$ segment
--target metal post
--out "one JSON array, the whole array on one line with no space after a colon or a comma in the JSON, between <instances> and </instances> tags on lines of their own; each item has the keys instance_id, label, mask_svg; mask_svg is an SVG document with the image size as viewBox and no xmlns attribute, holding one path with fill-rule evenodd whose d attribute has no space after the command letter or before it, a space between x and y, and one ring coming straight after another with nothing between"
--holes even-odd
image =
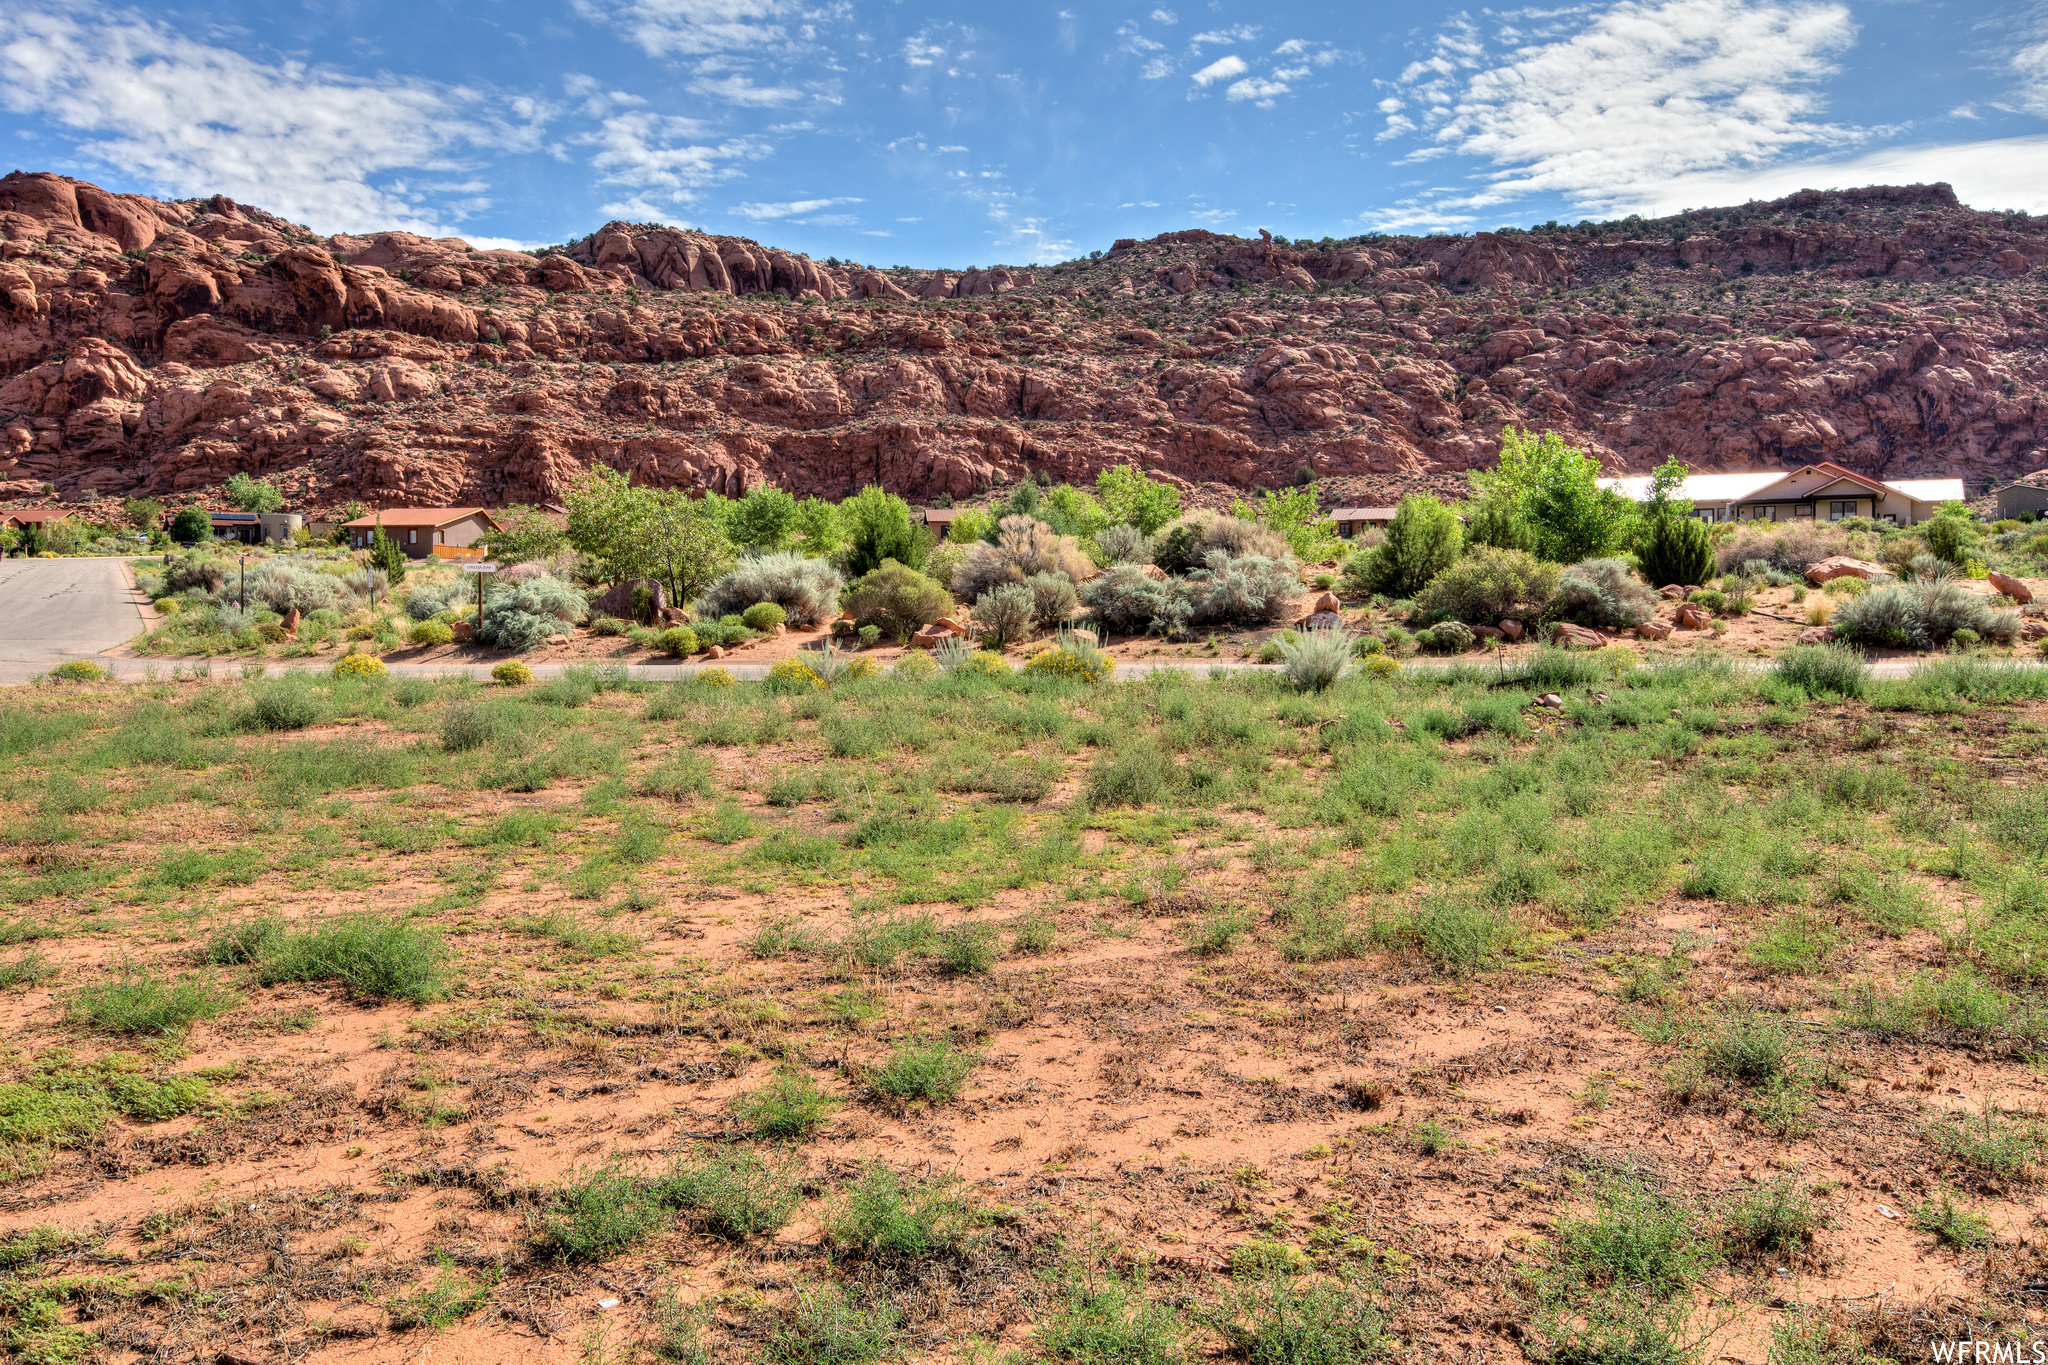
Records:
<instances>
[{"instance_id":1,"label":"metal post","mask_svg":"<svg viewBox=\"0 0 2048 1365\"><path fill-rule=\"evenodd\" d=\"M247 555L242 553L239 557L240 563L240 588L241 610L246 613L246 567Z\"/></svg>"}]
</instances>

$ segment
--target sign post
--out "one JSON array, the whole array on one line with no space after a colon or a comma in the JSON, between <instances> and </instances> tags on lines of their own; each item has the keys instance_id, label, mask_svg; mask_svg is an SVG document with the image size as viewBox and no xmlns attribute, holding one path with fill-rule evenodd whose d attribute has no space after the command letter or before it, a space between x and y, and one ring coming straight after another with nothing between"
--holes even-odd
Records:
<instances>
[{"instance_id":1,"label":"sign post","mask_svg":"<svg viewBox=\"0 0 2048 1365\"><path fill-rule=\"evenodd\" d=\"M461 565L461 572L477 575L478 593L477 635L481 637L484 621L484 575L497 573L500 566L489 562L466 562Z\"/></svg>"}]
</instances>

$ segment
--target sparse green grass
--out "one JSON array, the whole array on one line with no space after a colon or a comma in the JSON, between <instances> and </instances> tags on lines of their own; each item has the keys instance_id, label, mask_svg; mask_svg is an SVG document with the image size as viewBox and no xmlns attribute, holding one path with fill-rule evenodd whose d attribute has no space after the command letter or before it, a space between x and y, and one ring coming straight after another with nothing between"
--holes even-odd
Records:
<instances>
[{"instance_id":1,"label":"sparse green grass","mask_svg":"<svg viewBox=\"0 0 2048 1365\"><path fill-rule=\"evenodd\" d=\"M1399 1343L1387 1333L1385 1315L1360 1285L1322 1280L1300 1283L1270 1278L1257 1285L1227 1294L1214 1317L1216 1328L1233 1354L1257 1365L1339 1365L1399 1354Z\"/></svg>"},{"instance_id":2,"label":"sparse green grass","mask_svg":"<svg viewBox=\"0 0 2048 1365\"><path fill-rule=\"evenodd\" d=\"M974 1055L956 1050L950 1040L942 1037L930 1040L905 1040L884 1064L867 1072L866 1081L878 1092L903 1100L941 1101L955 1096L978 1060Z\"/></svg>"},{"instance_id":3,"label":"sparse green grass","mask_svg":"<svg viewBox=\"0 0 2048 1365\"><path fill-rule=\"evenodd\" d=\"M1978 1210L1958 1200L1955 1190L1943 1185L1935 1196L1922 1203L1911 1215L1913 1227L1933 1236L1938 1244L1963 1249L1975 1249L1990 1245L1993 1239L1991 1221Z\"/></svg>"},{"instance_id":4,"label":"sparse green grass","mask_svg":"<svg viewBox=\"0 0 2048 1365\"><path fill-rule=\"evenodd\" d=\"M782 1070L765 1086L735 1098L732 1106L737 1119L758 1137L782 1140L799 1140L809 1137L840 1107L840 1102L812 1077L793 1070Z\"/></svg>"},{"instance_id":5,"label":"sparse green grass","mask_svg":"<svg viewBox=\"0 0 2048 1365\"><path fill-rule=\"evenodd\" d=\"M67 1021L101 1032L134 1035L182 1036L193 1023L222 1015L240 1003L240 997L216 982L188 974L169 980L160 971L129 961L116 967L111 977L80 988L71 994L66 1006Z\"/></svg>"},{"instance_id":6,"label":"sparse green grass","mask_svg":"<svg viewBox=\"0 0 2048 1365\"><path fill-rule=\"evenodd\" d=\"M826 1238L846 1255L876 1260L919 1261L962 1243L980 1221L978 1211L960 1190L958 1181L941 1177L919 1181L906 1178L878 1161L867 1166L843 1191L838 1204L826 1221Z\"/></svg>"},{"instance_id":7,"label":"sparse green grass","mask_svg":"<svg viewBox=\"0 0 2048 1365\"><path fill-rule=\"evenodd\" d=\"M1190 1334L1179 1315L1146 1295L1143 1281L1124 1281L1104 1272L1091 1283L1075 1280L1066 1286L1056 1307L1039 1323L1038 1341L1048 1358L1088 1365L1184 1365L1193 1358Z\"/></svg>"},{"instance_id":8,"label":"sparse green grass","mask_svg":"<svg viewBox=\"0 0 2048 1365\"><path fill-rule=\"evenodd\" d=\"M776 1365L872 1365L895 1354L897 1333L902 1322L902 1312L883 1298L864 1300L836 1282L826 1281L799 1286L792 1302L770 1331L765 1354Z\"/></svg>"},{"instance_id":9,"label":"sparse green grass","mask_svg":"<svg viewBox=\"0 0 2048 1365\"><path fill-rule=\"evenodd\" d=\"M258 978L264 985L284 981L338 981L364 996L426 1004L443 997L447 989L448 947L439 935L401 921L358 916L332 920L279 936L260 960Z\"/></svg>"},{"instance_id":10,"label":"sparse green grass","mask_svg":"<svg viewBox=\"0 0 2048 1365\"><path fill-rule=\"evenodd\" d=\"M444 1253L438 1258L436 1272L427 1283L411 1291L394 1295L383 1302L393 1328L400 1331L420 1329L440 1331L475 1312L487 1302L495 1283L494 1279L473 1277L458 1268L452 1258Z\"/></svg>"}]
</instances>

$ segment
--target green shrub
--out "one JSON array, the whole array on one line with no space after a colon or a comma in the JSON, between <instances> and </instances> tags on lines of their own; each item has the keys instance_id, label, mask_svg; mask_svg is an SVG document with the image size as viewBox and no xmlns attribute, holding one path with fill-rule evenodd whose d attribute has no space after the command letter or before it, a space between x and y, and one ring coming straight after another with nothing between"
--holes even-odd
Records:
<instances>
[{"instance_id":1,"label":"green shrub","mask_svg":"<svg viewBox=\"0 0 2048 1365\"><path fill-rule=\"evenodd\" d=\"M868 1302L857 1299L836 1281L798 1287L793 1301L770 1332L765 1355L775 1365L873 1365L896 1353L896 1336L903 1314L885 1299Z\"/></svg>"},{"instance_id":2,"label":"green shrub","mask_svg":"<svg viewBox=\"0 0 2048 1365\"><path fill-rule=\"evenodd\" d=\"M755 1136L773 1139L798 1140L808 1137L840 1107L839 1102L812 1078L796 1070L781 1070L765 1088L735 1097L732 1106L736 1116Z\"/></svg>"},{"instance_id":3,"label":"green shrub","mask_svg":"<svg viewBox=\"0 0 2048 1365\"><path fill-rule=\"evenodd\" d=\"M561 1259L578 1262L603 1262L626 1251L673 1220L674 1215L655 1183L629 1173L616 1159L590 1172L573 1172L563 1180L536 1220L539 1236Z\"/></svg>"},{"instance_id":4,"label":"green shrub","mask_svg":"<svg viewBox=\"0 0 2048 1365\"><path fill-rule=\"evenodd\" d=\"M799 1164L789 1160L768 1161L748 1150L722 1149L695 1156L679 1156L670 1172L655 1184L660 1198L671 1206L694 1211L713 1234L735 1240L778 1231L788 1223L802 1200Z\"/></svg>"},{"instance_id":5,"label":"green shrub","mask_svg":"<svg viewBox=\"0 0 2048 1365\"><path fill-rule=\"evenodd\" d=\"M866 1073L865 1080L875 1090L902 1100L946 1100L956 1095L978 1059L975 1055L957 1051L948 1039L942 1037L926 1041L906 1040L899 1045L885 1064Z\"/></svg>"},{"instance_id":6,"label":"green shrub","mask_svg":"<svg viewBox=\"0 0 2048 1365\"><path fill-rule=\"evenodd\" d=\"M1761 1084L1784 1073L1789 1065L1792 1050L1789 1030L1781 1020L1746 1012L1730 1011L1722 1015L1705 1044L1702 1059L1709 1073L1751 1084Z\"/></svg>"},{"instance_id":7,"label":"green shrub","mask_svg":"<svg viewBox=\"0 0 2048 1365\"><path fill-rule=\"evenodd\" d=\"M1039 1324L1038 1343L1048 1357L1086 1365L1184 1365L1192 1359L1187 1330L1178 1314L1145 1296L1142 1285L1107 1277L1096 1285L1073 1285L1065 1293L1058 1307Z\"/></svg>"},{"instance_id":8,"label":"green shrub","mask_svg":"<svg viewBox=\"0 0 2048 1365\"><path fill-rule=\"evenodd\" d=\"M1348 1365L1395 1353L1399 1344L1387 1333L1385 1316L1355 1286L1325 1281L1297 1284L1270 1278L1264 1283L1226 1295L1214 1323L1232 1353L1255 1365Z\"/></svg>"},{"instance_id":9,"label":"green shrub","mask_svg":"<svg viewBox=\"0 0 2048 1365\"><path fill-rule=\"evenodd\" d=\"M451 626L440 621L428 620L416 623L411 629L410 635L411 642L416 645L432 647L447 645L453 642L454 634Z\"/></svg>"},{"instance_id":10,"label":"green shrub","mask_svg":"<svg viewBox=\"0 0 2048 1365\"><path fill-rule=\"evenodd\" d=\"M780 604L770 601L760 601L747 607L740 613L743 623L751 630L764 633L771 631L773 627L784 624L788 618L788 613Z\"/></svg>"},{"instance_id":11,"label":"green shrub","mask_svg":"<svg viewBox=\"0 0 2048 1365\"><path fill-rule=\"evenodd\" d=\"M1098 757L1089 773L1088 788L1091 804L1099 807L1142 806L1158 800L1165 792L1174 766L1164 754L1150 745L1133 744Z\"/></svg>"},{"instance_id":12,"label":"green shrub","mask_svg":"<svg viewBox=\"0 0 2048 1365\"><path fill-rule=\"evenodd\" d=\"M923 1181L908 1180L880 1162L873 1162L846 1189L841 1201L825 1221L826 1240L845 1254L864 1259L911 1262L923 1260L964 1241L979 1220L978 1211L961 1195L958 1180L944 1177Z\"/></svg>"},{"instance_id":13,"label":"green shrub","mask_svg":"<svg viewBox=\"0 0 2048 1365\"><path fill-rule=\"evenodd\" d=\"M53 681L66 682L94 682L103 680L111 676L105 669L89 660L71 660L59 664L50 670L47 676Z\"/></svg>"},{"instance_id":14,"label":"green shrub","mask_svg":"<svg viewBox=\"0 0 2048 1365\"><path fill-rule=\"evenodd\" d=\"M1404 598L1416 594L1457 560L1463 548L1463 530L1455 512L1437 499L1420 494L1403 497L1380 545L1347 561L1343 583L1346 594L1382 594Z\"/></svg>"},{"instance_id":15,"label":"green shrub","mask_svg":"<svg viewBox=\"0 0 2048 1365\"><path fill-rule=\"evenodd\" d=\"M1717 1261L1716 1250L1699 1226L1699 1220L1685 1208L1638 1183L1618 1179L1601 1189L1589 1214L1560 1216L1555 1226L1549 1288L1577 1290L1617 1290L1655 1300L1668 1300L1687 1293Z\"/></svg>"},{"instance_id":16,"label":"green shrub","mask_svg":"<svg viewBox=\"0 0 2048 1365\"><path fill-rule=\"evenodd\" d=\"M1446 613L1470 625L1490 625L1522 613L1540 617L1554 593L1561 569L1520 550L1478 546L1431 579L1415 600L1417 608L1427 614Z\"/></svg>"},{"instance_id":17,"label":"green shrub","mask_svg":"<svg viewBox=\"0 0 2048 1365\"><path fill-rule=\"evenodd\" d=\"M522 686L533 681L534 676L530 667L520 660L507 660L493 667L491 674L492 680L503 686Z\"/></svg>"},{"instance_id":18,"label":"green shrub","mask_svg":"<svg viewBox=\"0 0 2048 1365\"><path fill-rule=\"evenodd\" d=\"M987 924L963 924L944 931L938 935L939 958L948 969L959 974L983 974L991 969L1001 953L1000 936L995 926Z\"/></svg>"},{"instance_id":19,"label":"green shrub","mask_svg":"<svg viewBox=\"0 0 2048 1365\"><path fill-rule=\"evenodd\" d=\"M1704 523L1691 516L1666 515L1652 518L1637 552L1644 579L1653 586L1704 584L1715 571L1715 558L1711 534Z\"/></svg>"},{"instance_id":20,"label":"green shrub","mask_svg":"<svg viewBox=\"0 0 2048 1365\"><path fill-rule=\"evenodd\" d=\"M759 626L746 619L754 607L769 603L780 607L785 615L776 619L794 626L808 626L837 615L844 581L838 569L826 560L791 552L775 552L745 557L729 572L706 589L699 603L707 614L718 619L737 611L752 629L766 629L775 622Z\"/></svg>"},{"instance_id":21,"label":"green shrub","mask_svg":"<svg viewBox=\"0 0 2048 1365\"><path fill-rule=\"evenodd\" d=\"M1623 559L1592 559L1571 566L1560 574L1550 608L1551 616L1605 629L1629 628L1649 620L1660 600L1657 592L1641 580Z\"/></svg>"},{"instance_id":22,"label":"green shrub","mask_svg":"<svg viewBox=\"0 0 2048 1365\"><path fill-rule=\"evenodd\" d=\"M1732 1253L1748 1257L1781 1257L1805 1251L1829 1221L1794 1177L1787 1176L1764 1183L1736 1197L1724 1215L1724 1236Z\"/></svg>"},{"instance_id":23,"label":"green shrub","mask_svg":"<svg viewBox=\"0 0 2048 1365\"><path fill-rule=\"evenodd\" d=\"M845 608L860 625L874 625L893 638L906 639L922 626L933 623L953 608L951 590L893 559L884 561L853 585L845 600Z\"/></svg>"},{"instance_id":24,"label":"green shrub","mask_svg":"<svg viewBox=\"0 0 2048 1365\"><path fill-rule=\"evenodd\" d=\"M487 701L460 699L451 703L443 713L439 729L443 748L450 752L469 751L521 733L521 718L516 710L504 705Z\"/></svg>"},{"instance_id":25,"label":"green shrub","mask_svg":"<svg viewBox=\"0 0 2048 1365\"><path fill-rule=\"evenodd\" d=\"M258 962L282 937L285 931L281 922L272 918L261 917L234 924L218 930L209 937L200 954L202 960L213 965L244 965Z\"/></svg>"},{"instance_id":26,"label":"green shrub","mask_svg":"<svg viewBox=\"0 0 2048 1365\"><path fill-rule=\"evenodd\" d=\"M439 935L401 921L351 915L285 934L269 947L260 965L259 982L335 980L361 995L426 1004L446 995L448 949Z\"/></svg>"},{"instance_id":27,"label":"green shrub","mask_svg":"<svg viewBox=\"0 0 2048 1365\"><path fill-rule=\"evenodd\" d=\"M1981 1212L1958 1202L1953 1190L1943 1185L1936 1197L1923 1202L1912 1214L1912 1226L1932 1235L1938 1244L1964 1249L1975 1249L1990 1245L1993 1240L1991 1224Z\"/></svg>"},{"instance_id":28,"label":"green shrub","mask_svg":"<svg viewBox=\"0 0 2048 1365\"><path fill-rule=\"evenodd\" d=\"M660 631L656 637L655 646L659 651L671 657L685 657L698 653L704 648L696 631L691 626L675 626Z\"/></svg>"},{"instance_id":29,"label":"green shrub","mask_svg":"<svg viewBox=\"0 0 2048 1365\"><path fill-rule=\"evenodd\" d=\"M985 647L999 649L1028 637L1033 623L1033 596L1030 588L1021 583L1011 583L992 588L975 601L972 619Z\"/></svg>"}]
</instances>

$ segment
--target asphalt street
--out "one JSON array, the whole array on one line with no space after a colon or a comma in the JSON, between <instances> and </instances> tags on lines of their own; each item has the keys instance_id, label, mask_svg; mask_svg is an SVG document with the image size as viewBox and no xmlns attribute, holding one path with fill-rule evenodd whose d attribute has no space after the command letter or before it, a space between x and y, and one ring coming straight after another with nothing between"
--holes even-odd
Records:
<instances>
[{"instance_id":1,"label":"asphalt street","mask_svg":"<svg viewBox=\"0 0 2048 1365\"><path fill-rule=\"evenodd\" d=\"M145 627L119 558L13 558L0 561L0 682L18 682L73 658L94 658L133 639Z\"/></svg>"}]
</instances>

